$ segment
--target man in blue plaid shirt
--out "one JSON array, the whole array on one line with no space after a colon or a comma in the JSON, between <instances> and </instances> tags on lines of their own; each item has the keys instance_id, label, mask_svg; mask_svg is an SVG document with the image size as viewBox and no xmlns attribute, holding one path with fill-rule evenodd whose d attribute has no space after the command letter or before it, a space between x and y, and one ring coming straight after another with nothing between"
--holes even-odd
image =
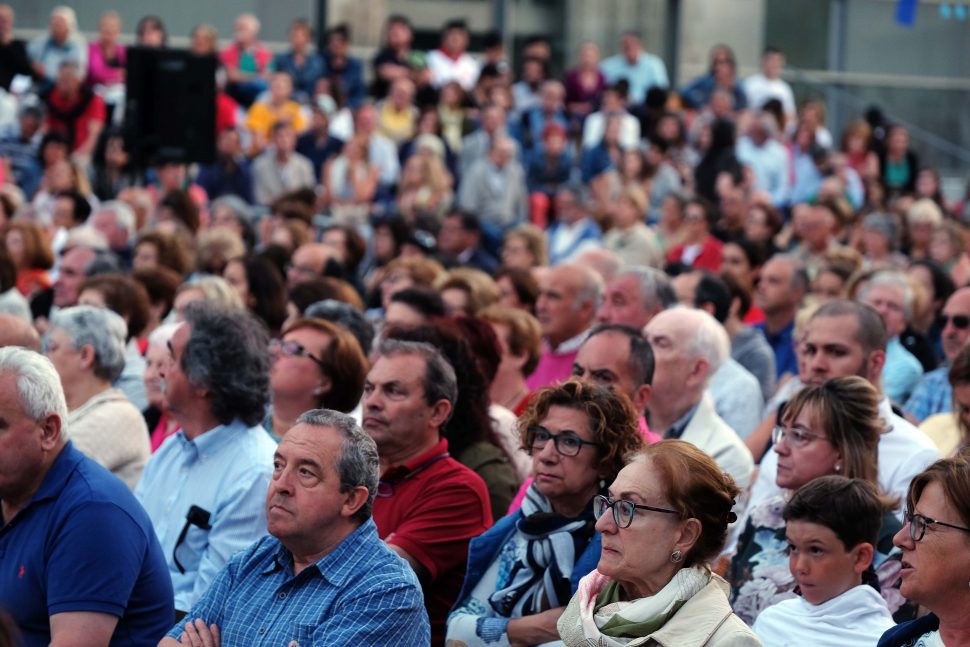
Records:
<instances>
[{"instance_id":1,"label":"man in blue plaid shirt","mask_svg":"<svg viewBox=\"0 0 970 647\"><path fill-rule=\"evenodd\" d=\"M306 412L283 437L274 457L274 471L265 502L269 535L232 557L182 623L174 626L158 647L182 645L210 647L243 645L285 647L317 645L392 646L427 646L431 634L420 585L410 566L380 540L370 514L380 475L376 443L348 416L324 409Z\"/></svg>"}]
</instances>

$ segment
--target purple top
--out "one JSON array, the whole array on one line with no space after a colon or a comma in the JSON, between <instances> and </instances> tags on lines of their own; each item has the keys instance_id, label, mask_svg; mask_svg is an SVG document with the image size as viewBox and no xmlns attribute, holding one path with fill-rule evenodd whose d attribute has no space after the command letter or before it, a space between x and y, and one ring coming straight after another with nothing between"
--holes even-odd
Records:
<instances>
[{"instance_id":1,"label":"purple top","mask_svg":"<svg viewBox=\"0 0 970 647\"><path fill-rule=\"evenodd\" d=\"M574 68L566 72L564 80L566 99L567 104L575 102L587 102L595 104L599 99L606 84L605 76L597 69L596 71L597 79L594 87L590 88L585 86L582 82L579 68Z\"/></svg>"},{"instance_id":2,"label":"purple top","mask_svg":"<svg viewBox=\"0 0 970 647\"><path fill-rule=\"evenodd\" d=\"M90 86L119 84L124 82L123 71L125 67L126 57L125 48L121 45L116 45L113 57L106 58L100 43L96 42L89 43L87 81Z\"/></svg>"}]
</instances>

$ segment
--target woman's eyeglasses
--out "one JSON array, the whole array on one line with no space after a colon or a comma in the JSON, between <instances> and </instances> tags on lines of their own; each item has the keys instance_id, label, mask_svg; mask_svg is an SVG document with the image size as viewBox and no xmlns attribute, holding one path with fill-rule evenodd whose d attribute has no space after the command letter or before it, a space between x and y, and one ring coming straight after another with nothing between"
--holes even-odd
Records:
<instances>
[{"instance_id":1,"label":"woman's eyeglasses","mask_svg":"<svg viewBox=\"0 0 970 647\"><path fill-rule=\"evenodd\" d=\"M797 428L787 429L780 425L778 425L772 428L771 437L773 444L778 445L784 438L790 447L801 448L809 444L812 440L819 439L826 439L825 435L811 433Z\"/></svg>"},{"instance_id":2,"label":"woman's eyeglasses","mask_svg":"<svg viewBox=\"0 0 970 647\"><path fill-rule=\"evenodd\" d=\"M296 356L309 358L323 368L326 368L324 361L310 352L301 344L295 341L274 339L270 341L269 348L270 352L274 354L278 352L285 356L292 357Z\"/></svg>"},{"instance_id":3,"label":"woman's eyeglasses","mask_svg":"<svg viewBox=\"0 0 970 647\"><path fill-rule=\"evenodd\" d=\"M632 523L636 509L642 509L660 513L673 514L681 514L674 510L667 509L644 505L621 499L617 500L613 500L606 496L598 495L594 497L593 513L597 520L605 513L608 508L612 508L614 524L621 529L628 528Z\"/></svg>"},{"instance_id":4,"label":"woman's eyeglasses","mask_svg":"<svg viewBox=\"0 0 970 647\"><path fill-rule=\"evenodd\" d=\"M936 520L928 517L924 515L907 511L905 514L906 521L909 525L911 538L914 542L918 542L922 540L928 526L937 525L970 533L970 528L963 527Z\"/></svg>"},{"instance_id":5,"label":"woman's eyeglasses","mask_svg":"<svg viewBox=\"0 0 970 647\"><path fill-rule=\"evenodd\" d=\"M540 450L545 447L549 440L553 440L557 452L565 456L572 457L577 455L581 450L584 445L596 446L596 443L584 440L572 432L565 432L558 434L554 434L543 427L536 426L529 429L527 433L527 444L533 450Z\"/></svg>"}]
</instances>

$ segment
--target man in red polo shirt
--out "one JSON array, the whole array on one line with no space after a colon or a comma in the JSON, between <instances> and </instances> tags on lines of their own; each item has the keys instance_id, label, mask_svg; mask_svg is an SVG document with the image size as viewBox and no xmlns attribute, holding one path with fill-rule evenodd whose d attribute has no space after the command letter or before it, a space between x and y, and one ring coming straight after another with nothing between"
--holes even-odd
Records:
<instances>
[{"instance_id":1,"label":"man in red polo shirt","mask_svg":"<svg viewBox=\"0 0 970 647\"><path fill-rule=\"evenodd\" d=\"M72 153L87 158L91 157L106 120L106 108L103 100L89 89L82 86L83 71L75 60L65 60L60 65L55 85L41 96L47 108L46 130L64 133L68 138L71 144Z\"/></svg>"},{"instance_id":2,"label":"man in red polo shirt","mask_svg":"<svg viewBox=\"0 0 970 647\"><path fill-rule=\"evenodd\" d=\"M363 427L376 442L380 456L382 475L372 513L380 536L396 552L410 563L421 581L431 625L432 645L443 645L446 615L457 597L464 576L469 540L483 533L492 523L487 488L478 475L449 456L447 440L439 434L450 415L458 392L454 370L440 353L429 344L389 340L379 347L379 356L365 380L363 406Z\"/></svg>"}]
</instances>

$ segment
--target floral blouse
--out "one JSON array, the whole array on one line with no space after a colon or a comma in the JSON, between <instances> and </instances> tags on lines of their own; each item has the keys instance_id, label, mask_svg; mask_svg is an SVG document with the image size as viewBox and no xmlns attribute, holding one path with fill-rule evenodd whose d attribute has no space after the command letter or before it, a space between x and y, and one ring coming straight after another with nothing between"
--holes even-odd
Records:
<instances>
[{"instance_id":1,"label":"floral blouse","mask_svg":"<svg viewBox=\"0 0 970 647\"><path fill-rule=\"evenodd\" d=\"M783 600L796 597L796 583L790 571L784 520L782 513L787 502L784 496L778 495L752 507L744 530L738 541L738 550L732 561L728 577L732 587L731 602L734 612L750 626L762 610ZM883 519L868 578L864 574L864 581L878 589L897 623L915 617L915 605L910 604L899 592L902 552L892 544L892 537L901 527L901 523L894 513L888 511Z\"/></svg>"}]
</instances>

